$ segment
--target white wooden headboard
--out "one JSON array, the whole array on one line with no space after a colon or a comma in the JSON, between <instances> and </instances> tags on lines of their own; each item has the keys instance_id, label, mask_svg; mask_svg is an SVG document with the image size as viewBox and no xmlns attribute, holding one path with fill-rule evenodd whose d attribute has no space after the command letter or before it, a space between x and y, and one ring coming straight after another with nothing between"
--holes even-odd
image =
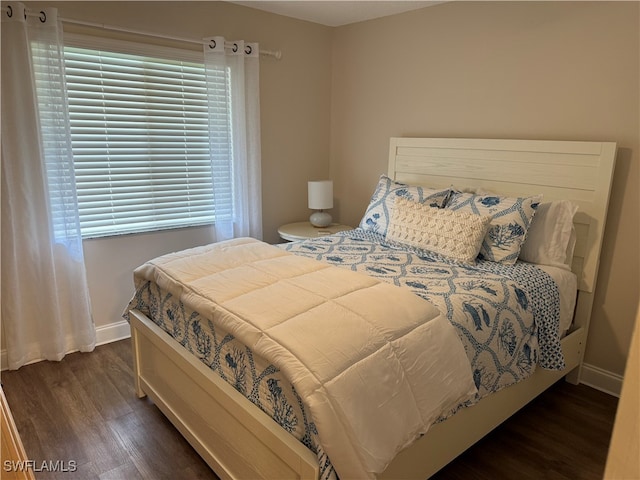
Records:
<instances>
[{"instance_id":1,"label":"white wooden headboard","mask_svg":"<svg viewBox=\"0 0 640 480\"><path fill-rule=\"evenodd\" d=\"M577 238L572 267L578 278L579 293L574 326L588 328L614 168L616 151L616 144L612 142L595 142L437 138L391 138L390 145L388 175L395 180L409 184L439 187L454 186L459 188L478 187L503 195L520 196L543 193L543 201L566 199L580 206L575 218Z\"/></svg>"}]
</instances>

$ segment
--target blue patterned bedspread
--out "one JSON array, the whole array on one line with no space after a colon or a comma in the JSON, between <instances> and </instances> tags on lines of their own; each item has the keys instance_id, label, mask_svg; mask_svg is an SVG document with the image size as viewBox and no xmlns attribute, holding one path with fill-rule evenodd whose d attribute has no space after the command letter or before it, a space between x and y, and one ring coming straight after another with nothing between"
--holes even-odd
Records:
<instances>
[{"instance_id":1,"label":"blue patterned bedspread","mask_svg":"<svg viewBox=\"0 0 640 480\"><path fill-rule=\"evenodd\" d=\"M364 273L409 289L433 303L454 325L465 347L479 392L476 400L529 376L537 365L552 369L564 368L559 338L559 302L558 291L551 277L534 266L524 263L508 266L482 261L473 267L451 262L430 252L406 249L385 242L382 236L357 229L325 237L278 245L285 250ZM138 288L125 313L127 319L130 308L140 310L246 397L318 455L321 479L336 479L335 471L318 441L316 428L295 390L277 368L267 362L209 320L154 284L146 283ZM441 420L453 413L445 411Z\"/></svg>"},{"instance_id":2,"label":"blue patterned bedspread","mask_svg":"<svg viewBox=\"0 0 640 480\"><path fill-rule=\"evenodd\" d=\"M432 302L455 326L467 352L481 397L525 378L532 373L537 365L549 369L564 369L559 332L559 294L556 284L549 275L533 265L523 262L507 265L481 260L474 266L454 262L434 253L387 242L383 236L358 229L334 235L280 245L285 250L369 275L396 285L408 287L416 294Z\"/></svg>"}]
</instances>

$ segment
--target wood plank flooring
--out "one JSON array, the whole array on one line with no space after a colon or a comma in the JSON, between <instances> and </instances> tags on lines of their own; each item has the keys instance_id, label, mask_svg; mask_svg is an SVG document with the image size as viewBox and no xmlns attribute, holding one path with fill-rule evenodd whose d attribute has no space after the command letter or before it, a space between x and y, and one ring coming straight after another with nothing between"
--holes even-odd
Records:
<instances>
[{"instance_id":1,"label":"wood plank flooring","mask_svg":"<svg viewBox=\"0 0 640 480\"><path fill-rule=\"evenodd\" d=\"M76 471L58 472L47 471L47 466L35 475L39 479L114 479L217 479L217 477L170 423L148 399L139 399L134 395L130 340L125 340L97 347L94 352L70 354L61 362L42 362L2 373L1 378L6 396L29 458L40 468L44 462L62 461L65 467L76 465ZM561 381L435 476L436 480L558 479L585 480L602 478L618 399L582 385L574 386Z\"/></svg>"}]
</instances>

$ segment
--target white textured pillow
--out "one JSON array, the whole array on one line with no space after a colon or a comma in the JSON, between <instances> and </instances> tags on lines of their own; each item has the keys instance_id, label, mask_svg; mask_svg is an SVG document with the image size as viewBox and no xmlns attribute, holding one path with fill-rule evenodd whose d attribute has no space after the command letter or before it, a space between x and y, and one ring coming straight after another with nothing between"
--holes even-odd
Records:
<instances>
[{"instance_id":1,"label":"white textured pillow","mask_svg":"<svg viewBox=\"0 0 640 480\"><path fill-rule=\"evenodd\" d=\"M435 208L400 197L395 199L387 233L387 239L400 243L434 252L464 263L474 263L492 217L488 215L482 216L467 212L460 212Z\"/></svg>"},{"instance_id":2,"label":"white textured pillow","mask_svg":"<svg viewBox=\"0 0 640 480\"><path fill-rule=\"evenodd\" d=\"M395 197L403 197L435 207L442 208L451 192L450 188L436 189L425 187L409 185L397 182L382 174L375 189L366 211L359 225L364 230L380 234L386 236L390 217L392 213Z\"/></svg>"},{"instance_id":3,"label":"white textured pillow","mask_svg":"<svg viewBox=\"0 0 640 480\"><path fill-rule=\"evenodd\" d=\"M578 207L567 200L543 203L539 205L521 249L519 259L532 263L553 266L566 269L570 268L576 237L571 235L574 230L573 219Z\"/></svg>"}]
</instances>

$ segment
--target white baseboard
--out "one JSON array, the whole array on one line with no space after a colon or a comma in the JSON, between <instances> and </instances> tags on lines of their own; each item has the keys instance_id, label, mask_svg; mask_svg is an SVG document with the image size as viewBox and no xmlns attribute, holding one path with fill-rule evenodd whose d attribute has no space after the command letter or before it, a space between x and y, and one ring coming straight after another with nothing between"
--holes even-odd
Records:
<instances>
[{"instance_id":1,"label":"white baseboard","mask_svg":"<svg viewBox=\"0 0 640 480\"><path fill-rule=\"evenodd\" d=\"M623 376L607 371L595 366L584 363L582 367L580 378L580 383L584 384L591 387L619 398L621 392L623 380Z\"/></svg>"},{"instance_id":2,"label":"white baseboard","mask_svg":"<svg viewBox=\"0 0 640 480\"><path fill-rule=\"evenodd\" d=\"M105 344L128 338L131 336L130 325L126 320L121 320L121 321L102 326L96 328L96 346Z\"/></svg>"},{"instance_id":3,"label":"white baseboard","mask_svg":"<svg viewBox=\"0 0 640 480\"><path fill-rule=\"evenodd\" d=\"M129 338L131 334L129 323L124 320L123 320L106 325L96 327L96 346L102 345L124 339ZM0 352L0 370L8 370L8 361L6 349L2 349ZM35 360L28 363L35 363L43 359Z\"/></svg>"}]
</instances>

